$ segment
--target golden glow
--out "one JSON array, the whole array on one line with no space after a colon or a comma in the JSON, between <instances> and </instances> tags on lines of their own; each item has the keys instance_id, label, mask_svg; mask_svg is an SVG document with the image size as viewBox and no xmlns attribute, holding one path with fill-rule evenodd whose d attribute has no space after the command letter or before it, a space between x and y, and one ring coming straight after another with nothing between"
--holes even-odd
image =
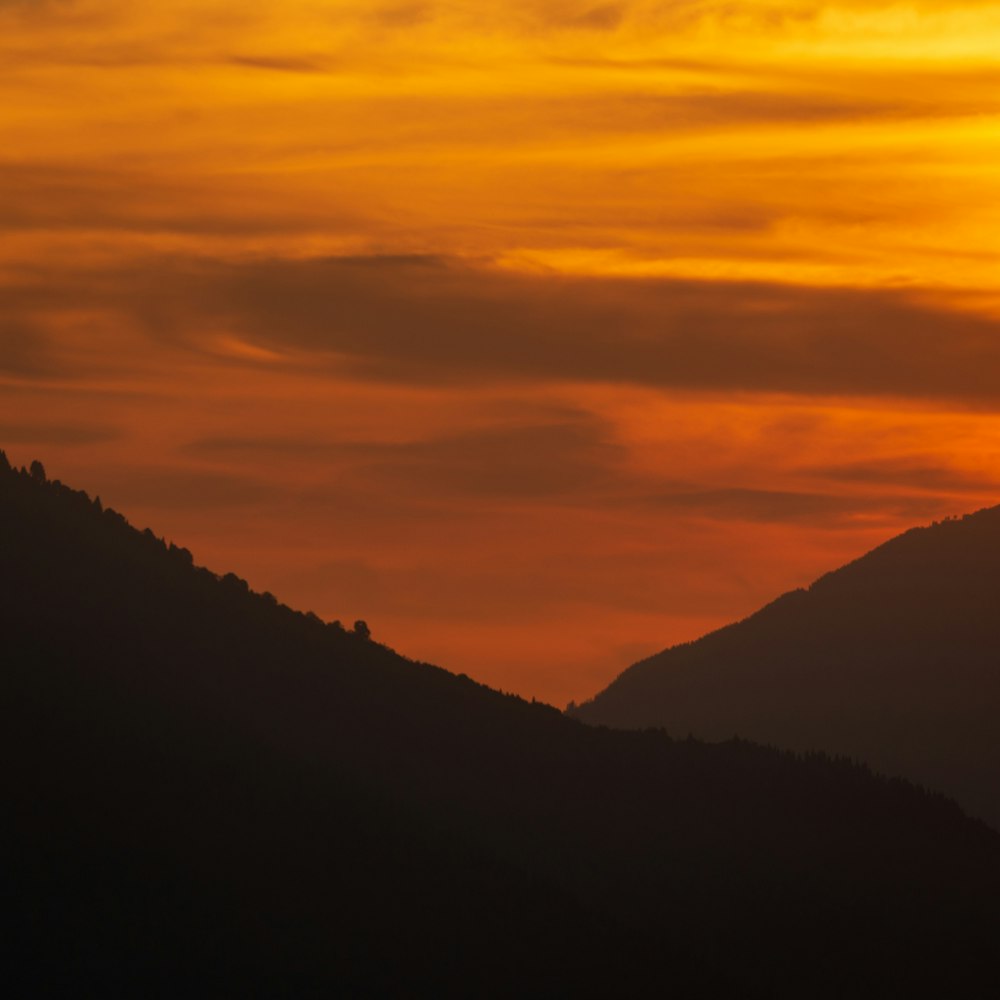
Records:
<instances>
[{"instance_id":1,"label":"golden glow","mask_svg":"<svg viewBox=\"0 0 1000 1000\"><path fill-rule=\"evenodd\" d=\"M995 264L998 196L1000 4L641 3L242 3L221 2L130 4L84 1L4 5L0 58L5 66L0 130L23 203L15 213L14 232L58 232L67 225L97 233L140 229L168 240L193 229L239 253L251 244L287 253L288 235L383 253L397 250L490 256L557 251L563 260L611 261L640 271L852 282L983 283Z\"/></svg>"},{"instance_id":2,"label":"golden glow","mask_svg":"<svg viewBox=\"0 0 1000 1000\"><path fill-rule=\"evenodd\" d=\"M197 556L332 617L365 616L386 641L509 688L562 700L587 694L636 656L729 619L912 522L996 500L1000 387L1000 2L729 0L249 0L22 0L0 4L0 438L18 462L35 457L195 549Z\"/></svg>"}]
</instances>

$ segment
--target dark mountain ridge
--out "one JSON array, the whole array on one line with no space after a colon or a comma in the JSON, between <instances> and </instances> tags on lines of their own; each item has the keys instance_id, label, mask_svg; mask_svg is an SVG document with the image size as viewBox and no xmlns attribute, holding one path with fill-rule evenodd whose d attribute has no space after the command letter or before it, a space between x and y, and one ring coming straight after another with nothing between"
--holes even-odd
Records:
<instances>
[{"instance_id":1,"label":"dark mountain ridge","mask_svg":"<svg viewBox=\"0 0 1000 1000\"><path fill-rule=\"evenodd\" d=\"M123 517L35 471L11 470L0 452L0 607L9 821L5 899L15 927L7 979L21 996L134 992L161 996L435 992L489 995L640 995L675 988L694 994L856 996L936 984L960 990L996 974L992 957L1000 894L1000 838L945 799L820 754L802 758L737 741L712 746L654 731L629 733L591 727L425 664L412 663L358 633L292 611L235 579L195 567L189 553L130 527Z\"/></svg>"},{"instance_id":2,"label":"dark mountain ridge","mask_svg":"<svg viewBox=\"0 0 1000 1000\"><path fill-rule=\"evenodd\" d=\"M632 666L592 700L572 712L584 721L621 727L663 726L713 740L739 736L799 750L818 748L864 760L880 771L897 774L956 797L966 808L1000 828L1000 608L1000 506L906 532L801 590L790 592L748 618L690 643L666 650Z\"/></svg>"}]
</instances>

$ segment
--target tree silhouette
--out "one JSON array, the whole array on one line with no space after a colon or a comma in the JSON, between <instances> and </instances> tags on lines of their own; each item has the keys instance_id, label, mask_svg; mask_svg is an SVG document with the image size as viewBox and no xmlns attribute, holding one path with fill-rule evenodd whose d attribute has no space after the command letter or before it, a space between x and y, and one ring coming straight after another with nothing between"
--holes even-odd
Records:
<instances>
[{"instance_id":1,"label":"tree silhouette","mask_svg":"<svg viewBox=\"0 0 1000 1000\"><path fill-rule=\"evenodd\" d=\"M362 620L358 620L354 622L353 630L356 635L365 640L370 639L371 634L370 629L366 622Z\"/></svg>"}]
</instances>

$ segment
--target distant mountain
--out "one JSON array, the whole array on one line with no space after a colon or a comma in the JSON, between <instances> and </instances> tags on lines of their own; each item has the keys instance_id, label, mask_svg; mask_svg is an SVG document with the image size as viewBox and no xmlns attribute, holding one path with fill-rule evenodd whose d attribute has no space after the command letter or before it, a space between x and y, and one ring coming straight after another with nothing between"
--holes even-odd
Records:
<instances>
[{"instance_id":1,"label":"distant mountain","mask_svg":"<svg viewBox=\"0 0 1000 1000\"><path fill-rule=\"evenodd\" d=\"M957 798L964 807L1000 829L1000 506L907 532L804 589L788 593L749 618L689 644L674 647L631 666L605 690L571 713L586 722L632 728L655 726L709 740L741 737L799 750L823 750L862 759L881 772L900 775Z\"/></svg>"},{"instance_id":2,"label":"distant mountain","mask_svg":"<svg viewBox=\"0 0 1000 1000\"><path fill-rule=\"evenodd\" d=\"M311 996L315 995L638 996L681 990L686 996L885 996L922 989L963 995L1000 975L993 958L1000 911L1000 836L964 816L953 803L841 760L795 756L737 741L719 745L596 728L395 654L355 631L292 611L236 579L196 567L188 551L131 528L120 515L33 470L12 470L0 452L0 672L3 694L4 825L5 993L12 996Z\"/></svg>"}]
</instances>

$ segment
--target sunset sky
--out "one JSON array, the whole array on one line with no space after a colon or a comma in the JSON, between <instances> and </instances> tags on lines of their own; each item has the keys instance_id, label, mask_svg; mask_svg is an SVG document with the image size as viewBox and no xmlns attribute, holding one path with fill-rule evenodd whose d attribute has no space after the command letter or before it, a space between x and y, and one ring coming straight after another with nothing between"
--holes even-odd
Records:
<instances>
[{"instance_id":1,"label":"sunset sky","mask_svg":"<svg viewBox=\"0 0 1000 1000\"><path fill-rule=\"evenodd\" d=\"M501 688L559 703L590 696L635 659L741 616L908 527L1000 501L1000 3L855 0L624 0L429 0L0 0L0 445L17 464L38 458L57 476L193 551L197 560L326 618L367 619L377 640Z\"/></svg>"}]
</instances>

